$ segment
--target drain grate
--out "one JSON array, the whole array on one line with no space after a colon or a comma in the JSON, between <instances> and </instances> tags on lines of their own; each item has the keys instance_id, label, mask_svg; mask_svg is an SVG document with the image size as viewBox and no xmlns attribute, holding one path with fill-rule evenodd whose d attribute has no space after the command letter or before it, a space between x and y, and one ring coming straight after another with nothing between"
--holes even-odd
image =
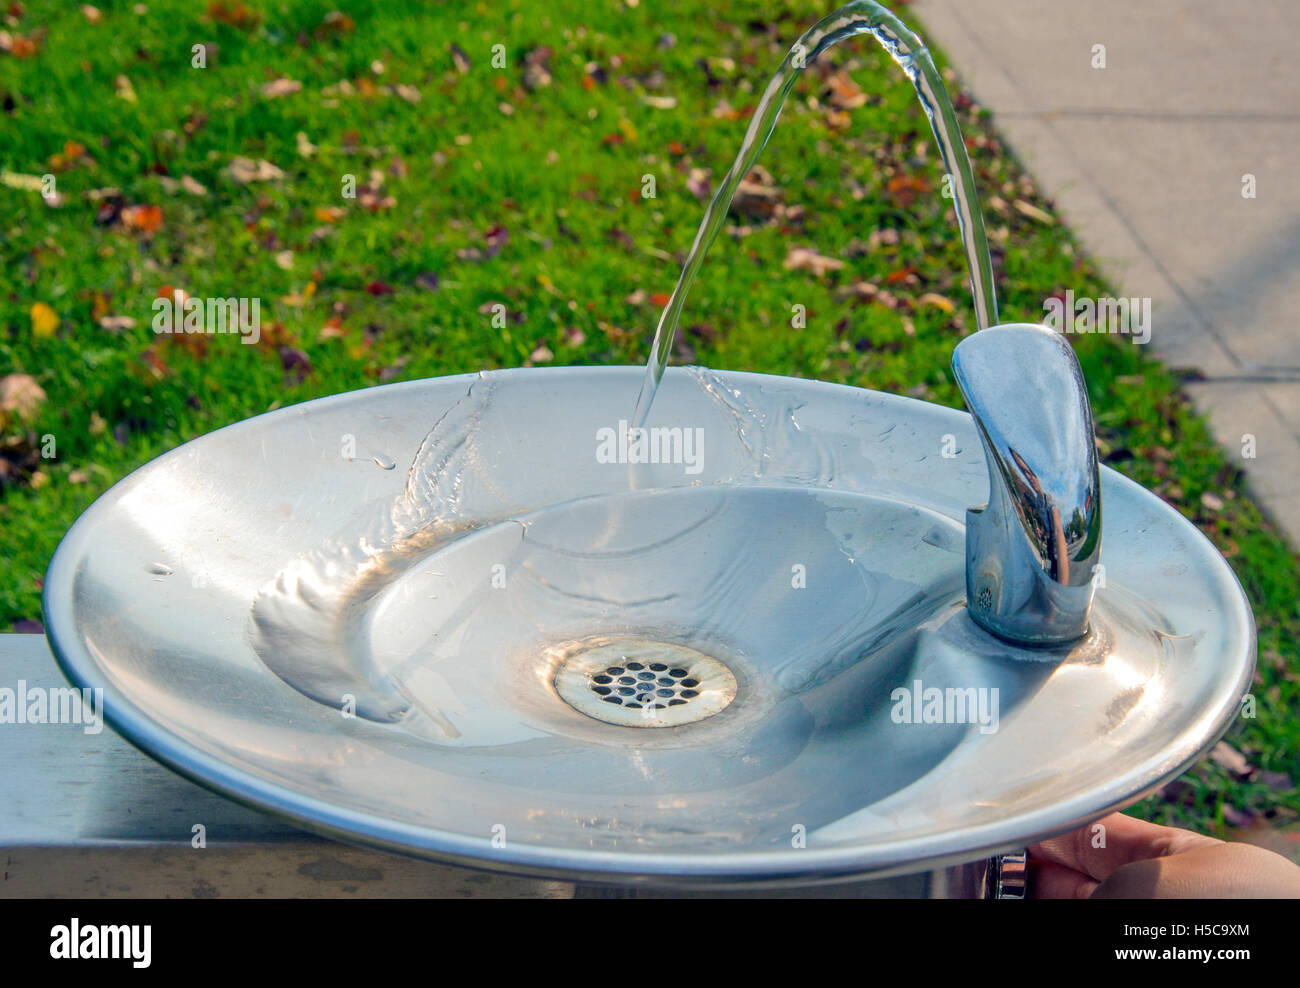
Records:
<instances>
[{"instance_id":1,"label":"drain grate","mask_svg":"<svg viewBox=\"0 0 1300 988\"><path fill-rule=\"evenodd\" d=\"M606 702L636 709L646 708L659 709L686 704L699 696L700 681L683 668L671 668L663 663L646 664L630 660L626 666L610 666L591 677L591 691Z\"/></svg>"},{"instance_id":2,"label":"drain grate","mask_svg":"<svg viewBox=\"0 0 1300 988\"><path fill-rule=\"evenodd\" d=\"M564 648L553 682L559 695L578 711L597 719L624 726L669 727L694 722L719 712L733 701L737 690L736 678L724 664L705 654L678 644L641 639L595 641Z\"/></svg>"}]
</instances>

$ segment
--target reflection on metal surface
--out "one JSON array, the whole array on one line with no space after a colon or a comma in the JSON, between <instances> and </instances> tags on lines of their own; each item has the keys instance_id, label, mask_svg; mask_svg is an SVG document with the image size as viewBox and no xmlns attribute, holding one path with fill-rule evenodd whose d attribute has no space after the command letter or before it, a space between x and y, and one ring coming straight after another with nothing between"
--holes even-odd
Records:
<instances>
[{"instance_id":1,"label":"reflection on metal surface","mask_svg":"<svg viewBox=\"0 0 1300 988\"><path fill-rule=\"evenodd\" d=\"M504 871L616 882L715 885L831 882L966 862L1083 824L1180 772L1227 728L1251 679L1254 627L1233 573L1199 532L1160 500L1107 469L1099 475L1107 507L1107 583L1098 589L1087 636L1058 646L1023 648L990 635L969 618L965 600L964 512L986 495L987 471L969 415L908 399L792 379L670 369L650 424L704 430L703 471L688 475L678 463L611 465L594 456L597 431L619 421L639 378L635 368L560 368L422 381L322 399L225 428L153 461L102 497L65 537L46 580L47 627L63 668L77 685L104 687L107 721L156 757L220 791L322 832L408 853ZM712 716L669 729L637 730L587 717L557 695L555 649L599 638L667 642L720 660L736 679L735 699ZM919 681L942 690L998 692L998 730L957 722L898 723L890 694ZM338 436L355 436L356 457L339 456ZM399 469L375 469L373 453L391 455ZM944 436L956 437L957 456L943 457Z\"/></svg>"},{"instance_id":2,"label":"reflection on metal surface","mask_svg":"<svg viewBox=\"0 0 1300 988\"><path fill-rule=\"evenodd\" d=\"M1024 850L995 856L990 862L990 882L989 897L996 899L1011 899L1024 900L1028 894L1028 854Z\"/></svg>"},{"instance_id":3,"label":"reflection on metal surface","mask_svg":"<svg viewBox=\"0 0 1300 988\"><path fill-rule=\"evenodd\" d=\"M952 361L955 377L977 426L988 464L989 484L988 504L967 511L967 597L973 618L984 628L1010 641L1028 644L1057 644L1077 639L1088 630L1101 547L1102 516L1099 471L1087 390L1075 355L1063 337L1039 325L1001 325L967 337L956 347Z\"/></svg>"}]
</instances>

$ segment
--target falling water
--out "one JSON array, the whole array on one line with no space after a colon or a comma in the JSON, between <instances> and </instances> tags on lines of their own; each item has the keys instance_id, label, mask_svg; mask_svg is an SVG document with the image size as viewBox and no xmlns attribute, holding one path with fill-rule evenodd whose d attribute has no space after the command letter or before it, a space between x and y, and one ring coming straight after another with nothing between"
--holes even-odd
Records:
<instances>
[{"instance_id":1,"label":"falling water","mask_svg":"<svg viewBox=\"0 0 1300 988\"><path fill-rule=\"evenodd\" d=\"M826 50L845 39L868 33L881 44L912 82L938 142L945 166L952 179L957 217L968 262L977 326L980 330L998 323L993 273L969 159L950 100L928 50L894 13L873 0L855 0L817 23L797 41L766 88L734 163L708 206L674 290L660 318L632 422L635 427L644 427L670 352L683 303L707 251L717 235L740 181L749 171L771 136L789 93L805 67Z\"/></svg>"}]
</instances>

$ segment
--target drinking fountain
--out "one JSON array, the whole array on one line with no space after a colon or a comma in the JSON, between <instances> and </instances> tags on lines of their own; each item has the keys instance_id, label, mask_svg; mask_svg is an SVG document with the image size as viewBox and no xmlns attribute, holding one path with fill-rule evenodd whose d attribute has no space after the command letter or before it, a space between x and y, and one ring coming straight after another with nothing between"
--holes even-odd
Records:
<instances>
[{"instance_id":1,"label":"drinking fountain","mask_svg":"<svg viewBox=\"0 0 1300 988\"><path fill-rule=\"evenodd\" d=\"M682 296L711 237L707 219L661 326L650 368L561 367L502 370L385 385L276 410L210 433L159 457L110 489L76 521L55 553L44 585L46 625L59 664L74 686L102 688L105 720L148 754L202 785L319 833L401 853L502 872L636 886L719 888L817 885L946 868L949 894L1023 889L1023 847L1086 824L1149 793L1193 764L1231 725L1250 686L1256 649L1252 613L1232 570L1208 540L1170 505L1097 461L1086 387L1069 343L1040 325L998 325L973 191L966 182L957 210L967 236L980 329L956 345L952 367L970 414L906 397L796 378L662 365ZM877 3L856 2L819 23L795 47L813 55L840 38L871 32L918 84L938 133L956 134L923 45ZM761 149L793 77L777 74L728 181ZM962 142L947 140L950 172L970 174Z\"/></svg>"}]
</instances>

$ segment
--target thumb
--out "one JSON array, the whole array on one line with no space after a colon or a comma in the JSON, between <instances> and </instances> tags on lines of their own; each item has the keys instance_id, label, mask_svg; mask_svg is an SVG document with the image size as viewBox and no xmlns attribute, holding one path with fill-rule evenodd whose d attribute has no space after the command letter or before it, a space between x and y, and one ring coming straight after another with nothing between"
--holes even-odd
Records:
<instances>
[{"instance_id":1,"label":"thumb","mask_svg":"<svg viewBox=\"0 0 1300 988\"><path fill-rule=\"evenodd\" d=\"M1236 843L1207 843L1176 853L1121 865L1102 881L1092 893L1092 898L1300 898L1300 868L1279 854L1252 845Z\"/></svg>"}]
</instances>

